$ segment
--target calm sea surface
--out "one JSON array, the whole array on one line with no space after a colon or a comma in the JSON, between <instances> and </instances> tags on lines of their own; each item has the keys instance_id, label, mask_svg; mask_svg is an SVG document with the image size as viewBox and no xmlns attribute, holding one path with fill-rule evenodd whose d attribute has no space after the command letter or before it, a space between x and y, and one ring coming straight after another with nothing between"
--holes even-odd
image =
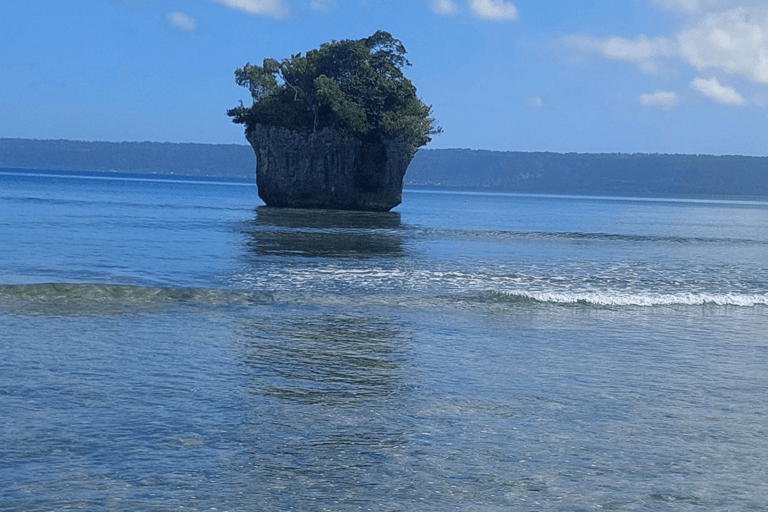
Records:
<instances>
[{"instance_id":1,"label":"calm sea surface","mask_svg":"<svg viewBox=\"0 0 768 512\"><path fill-rule=\"evenodd\" d=\"M651 200L405 191L403 204L388 214L273 209L261 206L252 183L106 174L0 172L0 511L94 510L520 511L768 510L768 202Z\"/></svg>"}]
</instances>

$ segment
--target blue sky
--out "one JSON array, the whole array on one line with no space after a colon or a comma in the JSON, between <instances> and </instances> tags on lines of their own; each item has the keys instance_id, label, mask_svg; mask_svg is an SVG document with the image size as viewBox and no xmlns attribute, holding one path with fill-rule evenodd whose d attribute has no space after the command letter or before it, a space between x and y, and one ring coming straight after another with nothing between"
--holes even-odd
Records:
<instances>
[{"instance_id":1,"label":"blue sky","mask_svg":"<svg viewBox=\"0 0 768 512\"><path fill-rule=\"evenodd\" d=\"M234 70L247 62L260 63L265 57L284 58L331 40L358 39L385 29L404 43L413 66L405 70L445 131L428 146L521 151L725 154L768 156L768 5L762 0L187 0L3 0L0 16L0 137L80 140L245 143L242 126L232 124L224 112L241 99L250 104L248 92L234 83Z\"/></svg>"}]
</instances>

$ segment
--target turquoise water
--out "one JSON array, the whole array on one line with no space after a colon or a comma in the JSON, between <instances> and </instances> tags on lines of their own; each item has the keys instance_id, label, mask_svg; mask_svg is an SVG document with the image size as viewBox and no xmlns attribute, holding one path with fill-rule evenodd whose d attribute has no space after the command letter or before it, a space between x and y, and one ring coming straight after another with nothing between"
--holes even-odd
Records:
<instances>
[{"instance_id":1,"label":"turquoise water","mask_svg":"<svg viewBox=\"0 0 768 512\"><path fill-rule=\"evenodd\" d=\"M260 205L253 183L110 174L38 173L18 170L0 176L0 510L558 510L758 510L768 507L768 203L756 201L685 201L405 191L403 204L388 214L270 209Z\"/></svg>"}]
</instances>

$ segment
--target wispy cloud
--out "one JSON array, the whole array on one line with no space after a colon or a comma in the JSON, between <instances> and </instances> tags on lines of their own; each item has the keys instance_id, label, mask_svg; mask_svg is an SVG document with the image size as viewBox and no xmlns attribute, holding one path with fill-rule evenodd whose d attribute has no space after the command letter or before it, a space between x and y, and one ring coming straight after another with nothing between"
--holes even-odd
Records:
<instances>
[{"instance_id":1,"label":"wispy cloud","mask_svg":"<svg viewBox=\"0 0 768 512\"><path fill-rule=\"evenodd\" d=\"M664 8L671 10L675 10L692 13L698 11L700 7L700 0L651 0L656 4Z\"/></svg>"},{"instance_id":2,"label":"wispy cloud","mask_svg":"<svg viewBox=\"0 0 768 512\"><path fill-rule=\"evenodd\" d=\"M653 93L642 94L639 99L640 102L643 106L668 110L673 108L678 104L680 99L677 93L673 91L664 91L658 90Z\"/></svg>"},{"instance_id":3,"label":"wispy cloud","mask_svg":"<svg viewBox=\"0 0 768 512\"><path fill-rule=\"evenodd\" d=\"M531 107L536 108L540 108L544 106L544 102L542 98L538 96L528 97L528 105Z\"/></svg>"},{"instance_id":4,"label":"wispy cloud","mask_svg":"<svg viewBox=\"0 0 768 512\"><path fill-rule=\"evenodd\" d=\"M666 10L675 11L688 15L697 15L718 12L738 7L747 8L754 8L765 7L765 0L651 0L652 3Z\"/></svg>"},{"instance_id":5,"label":"wispy cloud","mask_svg":"<svg viewBox=\"0 0 768 512\"><path fill-rule=\"evenodd\" d=\"M694 90L711 99L720 103L730 106L742 106L747 103L744 99L734 88L721 85L715 77L708 79L698 77L692 81L690 85Z\"/></svg>"},{"instance_id":6,"label":"wispy cloud","mask_svg":"<svg viewBox=\"0 0 768 512\"><path fill-rule=\"evenodd\" d=\"M339 7L337 0L311 0L310 5L311 9L320 12L326 13L331 12L335 10Z\"/></svg>"},{"instance_id":7,"label":"wispy cloud","mask_svg":"<svg viewBox=\"0 0 768 512\"><path fill-rule=\"evenodd\" d=\"M193 32L197 27L197 23L194 19L182 12L175 11L170 13L165 17L170 25L177 30L185 32Z\"/></svg>"},{"instance_id":8,"label":"wispy cloud","mask_svg":"<svg viewBox=\"0 0 768 512\"><path fill-rule=\"evenodd\" d=\"M649 37L643 34L631 39L615 36L600 38L588 35L573 35L565 38L565 43L573 49L600 54L606 58L631 62L647 73L659 72L663 59L678 59L699 70L715 70L743 76L754 82L768 84L768 8L764 6L754 7L744 7L755 3L751 0L732 0L729 5L735 2L742 6L719 12L711 10L726 0L709 0L705 6L702 0L654 0L655 3L685 11L688 21L685 28L670 37Z\"/></svg>"},{"instance_id":9,"label":"wispy cloud","mask_svg":"<svg viewBox=\"0 0 768 512\"><path fill-rule=\"evenodd\" d=\"M664 37L650 38L643 35L631 39L615 36L604 38L598 38L587 35L574 35L565 38L566 44L575 49L583 51L598 53L609 59L625 61L637 64L645 73L656 73L659 69L659 59L673 56L677 54L675 43Z\"/></svg>"},{"instance_id":10,"label":"wispy cloud","mask_svg":"<svg viewBox=\"0 0 768 512\"><path fill-rule=\"evenodd\" d=\"M439 14L444 15L450 15L455 14L458 10L457 5L451 0L430 0L430 4L433 11Z\"/></svg>"},{"instance_id":11,"label":"wispy cloud","mask_svg":"<svg viewBox=\"0 0 768 512\"><path fill-rule=\"evenodd\" d=\"M617 36L597 37L590 35L571 35L563 40L572 50L597 54L605 58L633 63L646 73L657 73L664 69L673 70L680 75L690 74L690 88L708 99L725 105L738 107L750 104L757 107L768 107L768 102L759 102L759 94L749 101L734 88L720 83L724 78L736 76L762 86L768 85L768 4L763 0L650 0L653 4L678 13L682 21L682 28L675 33L652 37L641 34L631 39ZM641 95L638 100L643 106L667 109L673 108L681 99L674 91L658 91ZM711 78L695 77L705 71L711 74Z\"/></svg>"},{"instance_id":12,"label":"wispy cloud","mask_svg":"<svg viewBox=\"0 0 768 512\"><path fill-rule=\"evenodd\" d=\"M254 15L261 15L276 18L282 18L288 16L289 12L288 6L284 0L211 0L217 3L224 5L230 8Z\"/></svg>"},{"instance_id":13,"label":"wispy cloud","mask_svg":"<svg viewBox=\"0 0 768 512\"><path fill-rule=\"evenodd\" d=\"M470 0L470 8L474 15L482 19L498 21L512 21L518 19L518 11L516 7L513 3L503 0Z\"/></svg>"}]
</instances>

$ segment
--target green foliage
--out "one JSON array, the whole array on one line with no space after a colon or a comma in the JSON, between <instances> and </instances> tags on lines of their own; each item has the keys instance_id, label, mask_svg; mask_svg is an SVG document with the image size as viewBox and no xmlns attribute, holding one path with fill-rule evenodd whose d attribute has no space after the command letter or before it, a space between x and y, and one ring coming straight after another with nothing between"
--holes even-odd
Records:
<instances>
[{"instance_id":1,"label":"green foliage","mask_svg":"<svg viewBox=\"0 0 768 512\"><path fill-rule=\"evenodd\" d=\"M431 109L417 97L415 86L402 74L402 68L409 65L404 46L387 32L378 31L373 36L358 40L333 41L303 55L297 54L280 62L266 58L260 67L249 63L235 71L236 83L250 90L253 101L251 108L242 104L228 111L234 122L246 125L246 129L256 124L277 125L298 132L310 132L330 127L345 135L369 142L386 139L404 138L414 151L431 140L431 136L442 131L431 117Z\"/></svg>"}]
</instances>

